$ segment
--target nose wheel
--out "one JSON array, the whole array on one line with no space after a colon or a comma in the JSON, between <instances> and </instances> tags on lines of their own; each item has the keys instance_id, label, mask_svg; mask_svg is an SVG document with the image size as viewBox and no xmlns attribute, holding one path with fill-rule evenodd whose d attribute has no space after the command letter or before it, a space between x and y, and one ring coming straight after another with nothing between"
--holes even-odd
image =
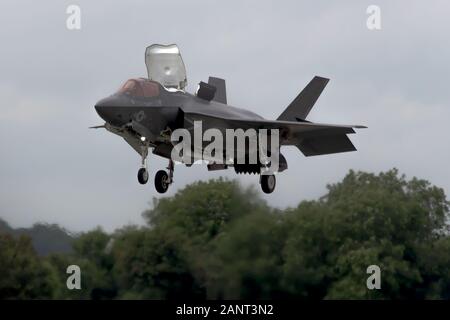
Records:
<instances>
[{"instance_id":1,"label":"nose wheel","mask_svg":"<svg viewBox=\"0 0 450 320\"><path fill-rule=\"evenodd\" d=\"M138 171L137 177L140 184L146 184L148 181L149 175L148 173L146 160L148 155L148 145L144 144L142 144L141 149L141 167Z\"/></svg>"},{"instance_id":2,"label":"nose wheel","mask_svg":"<svg viewBox=\"0 0 450 320\"><path fill-rule=\"evenodd\" d=\"M149 176L148 171L146 168L140 168L137 175L139 183L142 184L146 184L148 181Z\"/></svg>"},{"instance_id":3,"label":"nose wheel","mask_svg":"<svg viewBox=\"0 0 450 320\"><path fill-rule=\"evenodd\" d=\"M171 183L172 185L173 179L174 163L171 159L169 162L169 166L167 167L168 171L160 170L156 173L155 178L155 189L156 189L158 193L165 193L168 189Z\"/></svg>"},{"instance_id":4,"label":"nose wheel","mask_svg":"<svg viewBox=\"0 0 450 320\"><path fill-rule=\"evenodd\" d=\"M275 175L261 175L261 182L260 180L261 187L263 192L269 194L273 192L275 188L276 184L276 180Z\"/></svg>"}]
</instances>

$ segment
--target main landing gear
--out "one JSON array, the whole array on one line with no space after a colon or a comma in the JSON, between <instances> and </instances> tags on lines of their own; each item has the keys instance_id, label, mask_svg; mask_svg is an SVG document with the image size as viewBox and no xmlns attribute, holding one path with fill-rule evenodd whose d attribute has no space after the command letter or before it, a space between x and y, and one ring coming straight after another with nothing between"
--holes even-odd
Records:
<instances>
[{"instance_id":1,"label":"main landing gear","mask_svg":"<svg viewBox=\"0 0 450 320\"><path fill-rule=\"evenodd\" d=\"M271 174L273 175L261 175L260 178L260 182L262 190L264 193L269 194L273 192L275 188L276 184L276 180L275 175Z\"/></svg>"},{"instance_id":2,"label":"main landing gear","mask_svg":"<svg viewBox=\"0 0 450 320\"><path fill-rule=\"evenodd\" d=\"M154 180L156 190L160 193L165 193L167 190L169 186L173 181L174 162L171 160L169 160L169 164L167 168L168 172L161 170L158 171L155 176L155 182Z\"/></svg>"},{"instance_id":3,"label":"main landing gear","mask_svg":"<svg viewBox=\"0 0 450 320\"><path fill-rule=\"evenodd\" d=\"M165 193L170 185L173 181L174 162L171 160L169 160L168 171L160 170L156 173L154 182L157 192L161 193ZM146 184L149 178L149 174L147 168L147 161L146 161L148 154L148 145L143 144L141 147L141 156L142 158L141 163L141 167L138 171L137 177L140 184Z\"/></svg>"}]
</instances>

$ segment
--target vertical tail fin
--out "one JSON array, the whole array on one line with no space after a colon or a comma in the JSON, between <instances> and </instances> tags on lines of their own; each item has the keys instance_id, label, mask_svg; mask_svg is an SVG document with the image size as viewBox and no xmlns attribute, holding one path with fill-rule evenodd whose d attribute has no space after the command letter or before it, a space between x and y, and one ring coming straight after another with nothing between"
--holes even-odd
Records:
<instances>
[{"instance_id":1,"label":"vertical tail fin","mask_svg":"<svg viewBox=\"0 0 450 320\"><path fill-rule=\"evenodd\" d=\"M315 76L303 90L299 94L284 111L278 118L277 120L294 121L300 121L305 120L314 105L330 79Z\"/></svg>"}]
</instances>

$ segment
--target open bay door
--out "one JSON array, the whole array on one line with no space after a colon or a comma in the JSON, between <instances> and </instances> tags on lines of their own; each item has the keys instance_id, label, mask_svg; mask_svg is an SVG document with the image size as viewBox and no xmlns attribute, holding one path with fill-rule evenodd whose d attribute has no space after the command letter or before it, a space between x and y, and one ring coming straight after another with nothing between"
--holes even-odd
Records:
<instances>
[{"instance_id":1,"label":"open bay door","mask_svg":"<svg viewBox=\"0 0 450 320\"><path fill-rule=\"evenodd\" d=\"M154 44L146 48L145 55L145 61L149 79L159 82L160 84L169 89L184 90L187 84L186 71L179 49L176 44L166 45Z\"/></svg>"}]
</instances>

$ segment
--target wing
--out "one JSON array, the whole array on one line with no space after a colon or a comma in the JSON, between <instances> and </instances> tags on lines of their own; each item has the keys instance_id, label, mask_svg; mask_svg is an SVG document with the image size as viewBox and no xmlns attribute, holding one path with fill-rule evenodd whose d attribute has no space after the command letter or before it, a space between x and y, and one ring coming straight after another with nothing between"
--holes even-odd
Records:
<instances>
[{"instance_id":1,"label":"wing","mask_svg":"<svg viewBox=\"0 0 450 320\"><path fill-rule=\"evenodd\" d=\"M354 128L365 128L364 126L356 125L338 125L303 122L281 121L259 120L236 119L232 118L224 118L195 113L185 113L185 128L192 129L194 121L202 121L203 130L211 128L217 128L224 132L227 129L236 129L240 128L246 130L251 128L256 129L280 129L280 145L294 145L306 156L310 156L352 151L357 150L346 135L355 133Z\"/></svg>"}]
</instances>

